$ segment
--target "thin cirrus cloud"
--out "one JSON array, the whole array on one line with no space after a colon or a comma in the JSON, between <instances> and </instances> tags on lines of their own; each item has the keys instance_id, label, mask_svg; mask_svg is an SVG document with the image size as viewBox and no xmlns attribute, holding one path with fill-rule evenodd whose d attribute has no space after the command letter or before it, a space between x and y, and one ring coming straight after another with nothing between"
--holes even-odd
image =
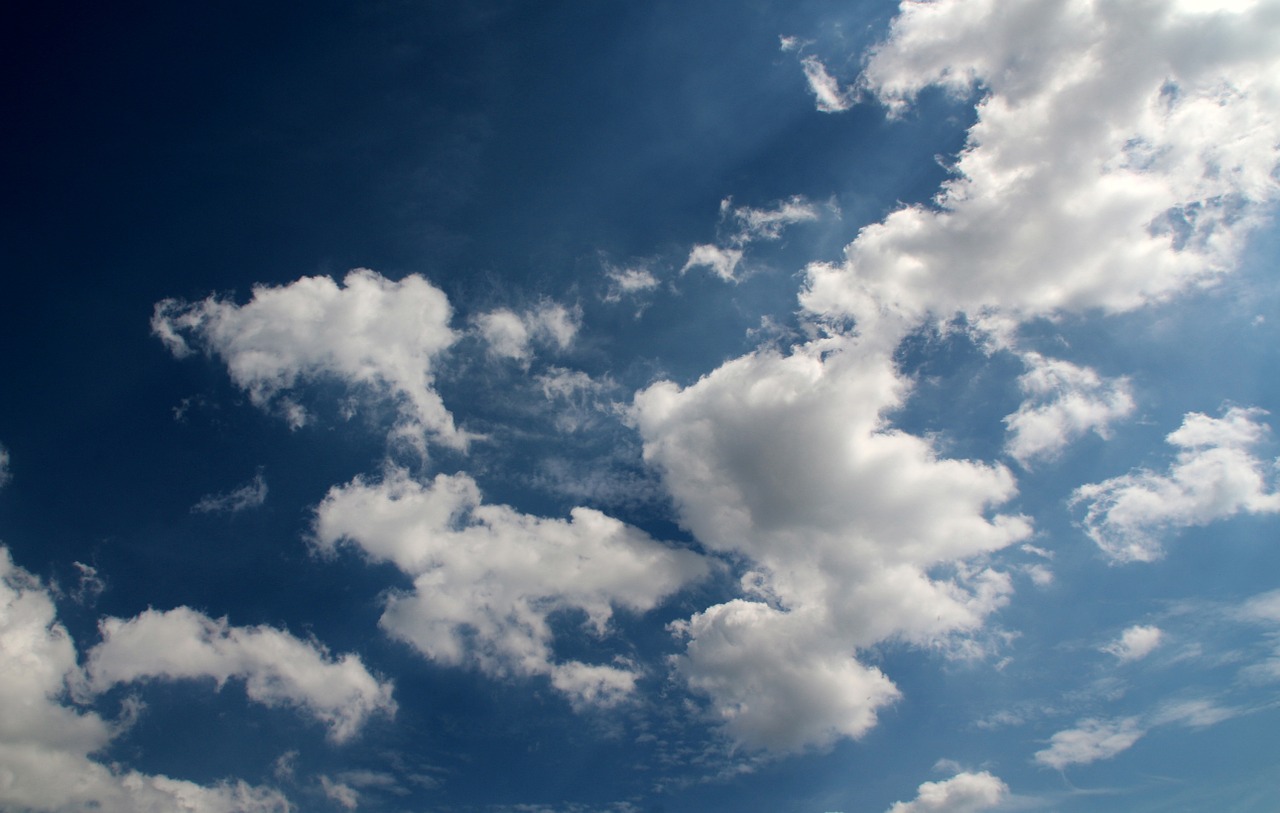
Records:
<instances>
[{"instance_id":1,"label":"thin cirrus cloud","mask_svg":"<svg viewBox=\"0 0 1280 813\"><path fill-rule=\"evenodd\" d=\"M1186 415L1180 428L1167 436L1167 442L1179 450L1166 473L1141 470L1075 489L1072 502L1088 506L1083 522L1087 533L1109 558L1116 562L1151 562L1163 556L1165 535L1182 528L1200 526L1242 513L1280 513L1280 493L1274 488L1275 467L1252 453L1271 434L1268 426L1261 421L1264 411L1232 406L1218 419L1197 412Z\"/></svg>"},{"instance_id":2,"label":"thin cirrus cloud","mask_svg":"<svg viewBox=\"0 0 1280 813\"><path fill-rule=\"evenodd\" d=\"M693 247L680 271L682 275L696 268L704 268L726 282L740 282L738 270L745 256L746 248L755 242L779 240L786 228L795 224L814 221L820 218L819 208L800 196L792 196L766 208L733 206L731 198L722 199L720 206L720 226L732 225L732 230L715 244L698 244Z\"/></svg>"},{"instance_id":3,"label":"thin cirrus cloud","mask_svg":"<svg viewBox=\"0 0 1280 813\"><path fill-rule=\"evenodd\" d=\"M13 564L8 549L0 546L0 648L7 667L0 670L0 755L4 781L0 782L0 808L22 810L190 811L194 813L283 813L291 808L286 798L276 790L230 779L207 785L120 768L94 758L128 726L128 718L114 722L65 702L68 687L90 692L107 687L87 677L79 665L73 641L58 617L51 594L35 577ZM303 663L291 667L301 672L307 665Z\"/></svg>"},{"instance_id":4,"label":"thin cirrus cloud","mask_svg":"<svg viewBox=\"0 0 1280 813\"><path fill-rule=\"evenodd\" d=\"M259 469L256 473L254 479L225 493L212 494L202 497L191 509L193 513L209 513L232 514L262 506L267 498L268 488L263 471Z\"/></svg>"},{"instance_id":5,"label":"thin cirrus cloud","mask_svg":"<svg viewBox=\"0 0 1280 813\"><path fill-rule=\"evenodd\" d=\"M605 635L616 607L635 612L649 611L666 596L708 574L709 564L701 555L663 545L642 532L590 508L574 508L568 521L525 515L505 505L484 504L477 483L467 475L438 475L429 482L418 482L402 470L390 470L377 482L361 478L331 489L316 511L314 538L320 551L332 551L344 540L354 544L371 560L392 562L415 582L412 591L396 591L388 598L380 624L387 633L409 643L429 659L447 665L474 665L492 676L544 676L575 705L613 705L629 696L640 673L629 664L592 664L554 659L549 615L571 609L585 616L585 626L597 636Z\"/></svg>"},{"instance_id":6,"label":"thin cirrus cloud","mask_svg":"<svg viewBox=\"0 0 1280 813\"><path fill-rule=\"evenodd\" d=\"M242 305L212 296L193 304L170 298L156 304L151 327L175 356L184 357L197 347L223 360L233 381L260 407L278 407L295 429L308 421L306 409L289 395L306 381L338 380L357 392L389 395L400 404L403 417L402 433L411 439L426 434L441 444L464 449L469 437L458 428L433 385L433 361L458 338L450 326L452 310L445 293L415 274L395 282L365 268L348 272L341 286L328 277L306 277L281 287L257 286L248 302Z\"/></svg>"}]
</instances>

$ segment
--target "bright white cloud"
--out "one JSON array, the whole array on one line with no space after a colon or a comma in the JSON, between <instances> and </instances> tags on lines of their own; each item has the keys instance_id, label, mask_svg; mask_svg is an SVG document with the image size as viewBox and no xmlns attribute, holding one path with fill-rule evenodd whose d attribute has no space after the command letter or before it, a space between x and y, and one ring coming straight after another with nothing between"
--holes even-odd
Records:
<instances>
[{"instance_id":1,"label":"bright white cloud","mask_svg":"<svg viewBox=\"0 0 1280 813\"><path fill-rule=\"evenodd\" d=\"M522 313L503 308L481 314L474 319L479 334L488 345L490 354L496 357L528 361L532 353L532 345L536 343L563 351L572 346L580 324L580 313L557 303L544 302L534 308Z\"/></svg>"},{"instance_id":2,"label":"bright white cloud","mask_svg":"<svg viewBox=\"0 0 1280 813\"><path fill-rule=\"evenodd\" d=\"M391 561L414 579L414 590L391 595L380 624L390 634L413 645L427 657L444 664L472 664L493 675L545 675L575 703L614 703L632 688L637 674L630 665L593 665L554 661L549 615L570 609L585 614L588 628L603 636L616 606L634 612L646 612L671 593L708 572L708 563L697 554L664 546L638 530L589 508L574 508L568 521L529 516L504 505L483 504L477 484L467 475L438 475L430 483L419 483L402 470L392 470L378 483L362 479L331 489L316 511L315 542L321 551L330 551L344 539L355 543L374 561Z\"/></svg>"},{"instance_id":3,"label":"bright white cloud","mask_svg":"<svg viewBox=\"0 0 1280 813\"><path fill-rule=\"evenodd\" d=\"M454 343L456 335L449 325L452 312L446 295L417 274L395 282L364 268L349 272L340 286L328 277L306 277L281 287L256 286L249 302L242 305L212 296L195 304L167 298L156 305L151 329L180 358L196 347L223 359L234 383L247 392L252 402L262 408L277 407L295 428L309 420L305 409L288 395L304 382L336 379L361 392L389 395L400 402L405 423L401 428L407 436L426 432L439 442L459 449L466 445L467 435L457 429L433 384L433 366L438 356Z\"/></svg>"},{"instance_id":4,"label":"bright white cloud","mask_svg":"<svg viewBox=\"0 0 1280 813\"><path fill-rule=\"evenodd\" d=\"M1049 748L1037 751L1034 756L1036 763L1060 770L1072 765L1085 764L1110 758L1132 746L1145 732L1139 725L1137 718L1126 718L1115 720L1087 719L1078 722L1076 727L1054 733L1049 742Z\"/></svg>"},{"instance_id":5,"label":"bright white cloud","mask_svg":"<svg viewBox=\"0 0 1280 813\"><path fill-rule=\"evenodd\" d=\"M100 693L115 685L149 679L178 679L211 678L220 688L229 678L244 680L248 698L265 705L294 707L327 725L330 739L340 743L353 737L372 714L393 714L392 685L373 678L356 655L348 654L332 659L321 645L299 639L283 631L266 626L232 627L223 619L212 619L190 608L181 607L163 612L148 610L131 619L104 618L99 625L103 640L88 653L86 672L89 689Z\"/></svg>"},{"instance_id":6,"label":"bright white cloud","mask_svg":"<svg viewBox=\"0 0 1280 813\"><path fill-rule=\"evenodd\" d=\"M818 208L801 196L792 196L770 208L732 207L730 198L721 202L722 217L728 215L738 224L739 230L731 239L734 244L741 245L760 240L778 240L787 227L798 223L814 221L820 217Z\"/></svg>"},{"instance_id":7,"label":"bright white cloud","mask_svg":"<svg viewBox=\"0 0 1280 813\"><path fill-rule=\"evenodd\" d=\"M783 750L830 743L835 736L857 736L874 722L874 710L897 695L884 676L855 662L854 651L892 637L929 645L959 631L974 631L1010 591L1009 577L968 561L1027 537L1030 526L1021 517L988 515L1014 494L1013 477L1002 467L940 458L926 440L890 428L881 415L902 402L908 385L889 357L858 352L846 339L831 339L796 348L790 356L764 350L733 360L686 389L664 381L635 395L633 416L644 440L645 459L659 471L684 524L706 548L746 559L755 569L743 581L752 599L712 607L677 628L689 641L676 667L691 686L706 694L734 737L752 747Z\"/></svg>"},{"instance_id":8,"label":"bright white cloud","mask_svg":"<svg viewBox=\"0 0 1280 813\"><path fill-rule=\"evenodd\" d=\"M694 268L706 268L725 281L737 281L736 270L743 257L743 250L736 248L727 248L709 244L697 244L691 250L689 256L679 273L683 274Z\"/></svg>"},{"instance_id":9,"label":"bright white cloud","mask_svg":"<svg viewBox=\"0 0 1280 813\"><path fill-rule=\"evenodd\" d=\"M1135 625L1124 630L1119 638L1103 647L1102 651L1113 655L1122 663L1134 661L1144 658L1156 649L1163 640L1163 632L1159 627L1151 626Z\"/></svg>"},{"instance_id":10,"label":"bright white cloud","mask_svg":"<svg viewBox=\"0 0 1280 813\"><path fill-rule=\"evenodd\" d=\"M236 513L264 505L268 491L263 471L259 468L253 480L226 493L205 495L191 508L194 513Z\"/></svg>"},{"instance_id":11,"label":"bright white cloud","mask_svg":"<svg viewBox=\"0 0 1280 813\"><path fill-rule=\"evenodd\" d=\"M91 756L109 745L119 728L91 711L82 711L64 701L70 689L84 684L72 639L57 618L51 595L36 578L14 564L7 548L0 547L0 709L0 807L9 810L54 811L102 810L106 813L282 813L290 807L280 792L232 780L208 786L171 778L124 770L95 761Z\"/></svg>"},{"instance_id":12,"label":"bright white cloud","mask_svg":"<svg viewBox=\"0 0 1280 813\"><path fill-rule=\"evenodd\" d=\"M642 266L626 267L620 267L606 264L605 269L606 276L610 283L608 290L602 299L607 302L619 302L625 296L633 296L657 288L659 284L657 277L647 268Z\"/></svg>"},{"instance_id":13,"label":"bright white cloud","mask_svg":"<svg viewBox=\"0 0 1280 813\"><path fill-rule=\"evenodd\" d=\"M1164 299L1193 285L1209 283L1232 267L1245 238L1277 197L1276 167L1280 156L1280 20L1271 2L1214 14L1177 2L1122 3L942 0L904 3L885 43L873 50L862 77L864 87L898 113L925 87L939 86L963 95L981 90L977 120L954 167L955 177L944 185L932 205L911 205L864 229L847 249L844 263L811 265L801 302L817 316L855 319L860 333L891 343L921 321L963 311L980 320L996 315L1016 319L1089 309L1121 311Z\"/></svg>"},{"instance_id":14,"label":"bright white cloud","mask_svg":"<svg viewBox=\"0 0 1280 813\"><path fill-rule=\"evenodd\" d=\"M1179 528L1203 525L1241 513L1272 513L1280 511L1280 495L1273 486L1274 466L1255 457L1251 450L1268 437L1269 429L1261 420L1263 410L1232 407L1219 419L1196 413L1187 413L1181 427L1166 437L1168 443L1180 449L1166 474L1142 470L1076 489L1072 501L1089 505L1083 524L1090 537L1115 561L1153 561L1163 555L1162 536Z\"/></svg>"},{"instance_id":15,"label":"bright white cloud","mask_svg":"<svg viewBox=\"0 0 1280 813\"><path fill-rule=\"evenodd\" d=\"M1104 379L1091 369L1060 360L1048 359L1037 353L1028 353L1023 356L1029 369L1018 381L1026 398L1017 411L1004 419L1009 431L1006 453L1025 467L1035 460L1052 459L1071 442L1091 430L1106 439L1111 422L1131 414L1135 406L1127 379Z\"/></svg>"},{"instance_id":16,"label":"bright white cloud","mask_svg":"<svg viewBox=\"0 0 1280 813\"><path fill-rule=\"evenodd\" d=\"M977 813L997 807L1008 797L1009 789L1002 780L988 772L962 772L948 780L922 783L919 787L917 797L909 802L897 802L888 809L887 813Z\"/></svg>"},{"instance_id":17,"label":"bright white cloud","mask_svg":"<svg viewBox=\"0 0 1280 813\"><path fill-rule=\"evenodd\" d=\"M849 109L857 101L857 92L852 89L842 89L837 79L830 74L824 64L816 57L811 55L803 58L801 62L810 90L814 95L817 109L822 112L839 112Z\"/></svg>"}]
</instances>

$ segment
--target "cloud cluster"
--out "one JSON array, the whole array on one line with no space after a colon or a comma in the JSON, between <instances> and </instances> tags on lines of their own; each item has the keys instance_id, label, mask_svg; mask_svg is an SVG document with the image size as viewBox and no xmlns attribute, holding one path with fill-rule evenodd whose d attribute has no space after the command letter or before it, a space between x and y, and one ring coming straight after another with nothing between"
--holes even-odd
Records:
<instances>
[{"instance_id":1,"label":"cloud cluster","mask_svg":"<svg viewBox=\"0 0 1280 813\"><path fill-rule=\"evenodd\" d=\"M732 225L731 231L714 244L698 244L693 247L680 273L684 274L695 268L705 268L726 282L739 281L738 268L745 255L745 249L754 242L778 240L787 227L799 223L817 220L820 216L817 207L800 196L793 196L769 208L733 207L731 198L722 199L720 206L721 227Z\"/></svg>"},{"instance_id":2,"label":"cloud cluster","mask_svg":"<svg viewBox=\"0 0 1280 813\"><path fill-rule=\"evenodd\" d=\"M1280 17L1268 3L1234 4L1230 10L1214 11L1213 4L1176 2L1094 3L1077 0L1059 3L942 0L904 3L886 41L872 51L861 80L865 89L900 114L921 90L936 85L959 95L980 92L976 120L949 179L930 205L906 206L862 230L840 264L811 264L801 302L818 317L855 320L861 334L890 343L925 318L945 319L954 312L1018 319L1090 309L1122 311L1167 298L1193 285L1209 283L1231 268L1243 242L1277 196L1276 166L1280 159L1280 59L1274 44L1280 36Z\"/></svg>"},{"instance_id":3,"label":"cloud cluster","mask_svg":"<svg viewBox=\"0 0 1280 813\"><path fill-rule=\"evenodd\" d=\"M1011 590L1008 576L976 563L977 558L1027 537L1031 528L1022 517L990 514L1015 493L1013 478L1004 467L940 458L927 440L891 428L882 416L902 401L908 385L889 357L866 353L839 337L795 348L789 355L764 350L733 360L686 389L663 381L636 394L632 413L643 438L645 459L659 471L684 524L708 549L744 560L753 568L743 580L749 599L714 606L676 627L688 643L676 666L690 686L705 694L733 737L747 746L781 751L828 744L839 736L857 736L874 723L875 710L898 695L885 676L856 662L853 652L891 637L926 644L978 627Z\"/></svg>"},{"instance_id":4,"label":"cloud cluster","mask_svg":"<svg viewBox=\"0 0 1280 813\"><path fill-rule=\"evenodd\" d=\"M475 316L476 328L492 356L526 362L530 359L533 344L549 346L562 351L571 347L579 327L580 313L557 303L545 302L520 314L504 307Z\"/></svg>"},{"instance_id":5,"label":"cloud cluster","mask_svg":"<svg viewBox=\"0 0 1280 813\"><path fill-rule=\"evenodd\" d=\"M413 274L395 283L366 268L348 272L340 286L328 277L306 277L280 287L255 286L250 301L242 305L213 296L192 304L169 298L156 304L151 329L180 358L196 347L223 360L234 383L260 408L278 406L294 427L307 423L307 410L288 394L307 381L335 380L360 393L392 397L401 407L406 435L428 434L437 442L456 448L466 447L467 435L458 430L433 385L433 366L437 357L453 344L457 336L450 326L452 310L444 293L421 277Z\"/></svg>"},{"instance_id":6,"label":"cloud cluster","mask_svg":"<svg viewBox=\"0 0 1280 813\"><path fill-rule=\"evenodd\" d=\"M212 619L190 608L182 607L163 612L148 610L131 619L105 618L99 624L102 641L89 651L85 671L88 690L101 693L115 685L151 679L177 680L210 678L220 687L230 679L243 680L249 699L266 705L294 707L326 725L331 741L344 742L356 734L373 714L393 714L396 708L390 683L377 681L354 654L332 658L320 644L301 640L284 631L265 626L233 627L224 619Z\"/></svg>"},{"instance_id":7,"label":"cloud cluster","mask_svg":"<svg viewBox=\"0 0 1280 813\"><path fill-rule=\"evenodd\" d=\"M551 615L573 611L585 616L587 628L600 636L606 632L615 607L643 613L676 590L708 573L708 563L699 555L660 544L643 532L589 508L574 508L568 521L530 516L503 505L484 504L477 483L466 474L439 475L424 484L401 470L391 470L377 483L361 478L331 489L317 509L314 536L320 551L331 551L344 539L355 544L372 560L391 562L414 579L414 589L389 596L380 625L391 635L407 642L437 663L475 666L491 675L544 675L575 704L610 705L629 695L639 674L630 664L602 665L557 661L553 653Z\"/></svg>"},{"instance_id":8,"label":"cloud cluster","mask_svg":"<svg viewBox=\"0 0 1280 813\"><path fill-rule=\"evenodd\" d=\"M1018 381L1026 398L1017 411L1004 419L1010 435L1004 450L1025 468L1035 460L1053 459L1071 442L1091 430L1105 439L1109 434L1108 427L1114 421L1130 414L1135 406L1127 379L1104 379L1091 369L1060 360L1046 358L1037 353L1026 353L1023 358L1029 369Z\"/></svg>"},{"instance_id":9,"label":"cloud cluster","mask_svg":"<svg viewBox=\"0 0 1280 813\"><path fill-rule=\"evenodd\" d=\"M1146 469L1077 488L1072 502L1088 504L1083 527L1106 555L1116 562L1153 561L1163 554L1163 535L1176 529L1202 525L1241 513L1280 513L1280 493L1274 487L1275 466L1255 457L1252 450L1269 435L1269 427L1261 421L1263 410L1231 406L1219 419L1199 413L1187 413L1180 428L1167 436L1166 441L1180 450L1166 473L1160 474Z\"/></svg>"},{"instance_id":10,"label":"cloud cluster","mask_svg":"<svg viewBox=\"0 0 1280 813\"><path fill-rule=\"evenodd\" d=\"M77 660L75 647L65 627L58 620L50 593L37 579L14 564L7 548L0 547L0 705L5 710L0 716L0 807L13 810L60 811L93 809L111 813L184 811L188 813L284 813L290 807L279 791L230 780L207 786L164 776L122 770L93 759L119 732L119 726L67 702L70 691L87 684Z\"/></svg>"},{"instance_id":11,"label":"cloud cluster","mask_svg":"<svg viewBox=\"0 0 1280 813\"><path fill-rule=\"evenodd\" d=\"M997 807L1009 796L1008 786L997 777L986 771L976 773L965 771L947 780L920 784L916 798L909 802L897 802L888 809L887 813L977 813Z\"/></svg>"}]
</instances>

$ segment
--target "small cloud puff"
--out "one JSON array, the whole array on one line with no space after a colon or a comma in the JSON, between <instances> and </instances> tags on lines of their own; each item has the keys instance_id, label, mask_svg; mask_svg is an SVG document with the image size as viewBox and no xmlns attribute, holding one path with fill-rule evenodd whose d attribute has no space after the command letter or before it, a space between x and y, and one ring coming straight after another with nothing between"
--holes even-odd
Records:
<instances>
[{"instance_id":1,"label":"small cloud puff","mask_svg":"<svg viewBox=\"0 0 1280 813\"><path fill-rule=\"evenodd\" d=\"M977 813L995 808L1009 796L1009 788L1002 780L986 771L978 772L962 772L945 781L927 782L920 785L915 799L909 802L897 802L888 809L887 813Z\"/></svg>"},{"instance_id":2,"label":"small cloud puff","mask_svg":"<svg viewBox=\"0 0 1280 813\"><path fill-rule=\"evenodd\" d=\"M545 302L520 314L504 307L478 315L474 320L478 334L487 343L489 354L496 358L512 359L526 364L530 360L534 343L564 351L571 347L580 326L581 314L577 309L570 309L557 303Z\"/></svg>"},{"instance_id":3,"label":"small cloud puff","mask_svg":"<svg viewBox=\"0 0 1280 813\"><path fill-rule=\"evenodd\" d=\"M1101 648L1102 651L1114 656L1123 663L1139 660L1146 657L1159 646L1163 638L1163 632L1159 627L1135 625L1124 630L1118 639Z\"/></svg>"},{"instance_id":4,"label":"small cloud puff","mask_svg":"<svg viewBox=\"0 0 1280 813\"><path fill-rule=\"evenodd\" d=\"M1072 765L1091 763L1100 760L1108 759L1129 748L1145 734L1135 717L1114 720L1088 719L1079 721L1075 728L1059 731L1051 737L1048 748L1036 752L1034 758L1036 763L1060 770Z\"/></svg>"},{"instance_id":5,"label":"small cloud puff","mask_svg":"<svg viewBox=\"0 0 1280 813\"><path fill-rule=\"evenodd\" d=\"M191 509L193 513L221 513L232 514L258 507L264 504L268 493L268 489L262 469L258 469L253 480L225 493L205 495Z\"/></svg>"}]
</instances>

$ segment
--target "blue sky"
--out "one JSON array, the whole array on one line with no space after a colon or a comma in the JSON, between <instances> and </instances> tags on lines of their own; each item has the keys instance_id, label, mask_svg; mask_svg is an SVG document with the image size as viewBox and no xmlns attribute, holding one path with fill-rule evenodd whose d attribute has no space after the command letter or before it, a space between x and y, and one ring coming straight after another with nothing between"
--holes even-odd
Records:
<instances>
[{"instance_id":1,"label":"blue sky","mask_svg":"<svg viewBox=\"0 0 1280 813\"><path fill-rule=\"evenodd\" d=\"M1280 5L1269 0L866 2L393 4L100 8L45 4L6 27L3 259L8 290L0 309L0 809L22 811L461 811L557 813L1272 810L1280 658L1278 359Z\"/></svg>"}]
</instances>

